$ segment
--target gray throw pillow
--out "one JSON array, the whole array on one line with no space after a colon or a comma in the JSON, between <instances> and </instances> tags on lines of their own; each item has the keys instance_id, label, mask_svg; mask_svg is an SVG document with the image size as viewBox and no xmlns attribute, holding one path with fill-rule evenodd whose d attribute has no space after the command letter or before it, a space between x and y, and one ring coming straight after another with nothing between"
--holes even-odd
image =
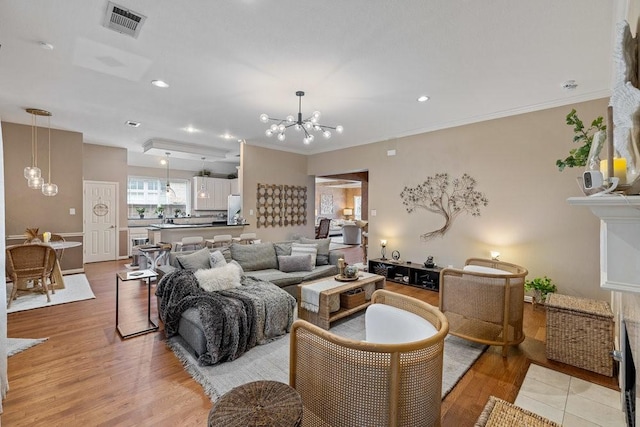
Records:
<instances>
[{"instance_id":1,"label":"gray throw pillow","mask_svg":"<svg viewBox=\"0 0 640 427\"><path fill-rule=\"evenodd\" d=\"M286 256L291 255L291 242L283 242L279 243L274 243L274 247L276 251L276 255L279 256L283 255Z\"/></svg>"},{"instance_id":2,"label":"gray throw pillow","mask_svg":"<svg viewBox=\"0 0 640 427\"><path fill-rule=\"evenodd\" d=\"M303 244L294 242L292 245L292 250L291 255L304 255L308 254L312 256L312 265L314 266L316 265L317 251L317 244Z\"/></svg>"},{"instance_id":3,"label":"gray throw pillow","mask_svg":"<svg viewBox=\"0 0 640 427\"><path fill-rule=\"evenodd\" d=\"M317 244L316 266L324 265L329 265L329 253L331 240L330 238L322 239L310 239L302 237L300 239L300 243L305 244Z\"/></svg>"},{"instance_id":4,"label":"gray throw pillow","mask_svg":"<svg viewBox=\"0 0 640 427\"><path fill-rule=\"evenodd\" d=\"M248 245L233 243L230 247L232 258L238 262L244 271L253 271L267 269L278 269L278 263L275 249L273 244L269 242L270 243L264 243Z\"/></svg>"},{"instance_id":5,"label":"gray throw pillow","mask_svg":"<svg viewBox=\"0 0 640 427\"><path fill-rule=\"evenodd\" d=\"M215 251L211 252L210 253L210 260L211 268L218 268L223 267L228 264L223 254L218 250Z\"/></svg>"},{"instance_id":6,"label":"gray throw pillow","mask_svg":"<svg viewBox=\"0 0 640 427\"><path fill-rule=\"evenodd\" d=\"M204 248L197 251L187 255L177 255L177 260L181 268L190 270L207 269L211 268L209 249Z\"/></svg>"},{"instance_id":7,"label":"gray throw pillow","mask_svg":"<svg viewBox=\"0 0 640 427\"><path fill-rule=\"evenodd\" d=\"M308 254L304 255L278 256L279 270L286 273L291 272L308 271L312 271L314 267L312 263L312 255Z\"/></svg>"}]
</instances>

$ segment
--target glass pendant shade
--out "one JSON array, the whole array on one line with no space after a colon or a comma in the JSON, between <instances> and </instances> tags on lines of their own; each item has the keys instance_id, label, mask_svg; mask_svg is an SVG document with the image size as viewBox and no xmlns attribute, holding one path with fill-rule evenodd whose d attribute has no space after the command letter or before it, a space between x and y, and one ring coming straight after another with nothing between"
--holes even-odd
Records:
<instances>
[{"instance_id":1,"label":"glass pendant shade","mask_svg":"<svg viewBox=\"0 0 640 427\"><path fill-rule=\"evenodd\" d=\"M35 177L28 180L28 186L29 188L38 190L41 189L44 184L44 179L41 177Z\"/></svg>"},{"instance_id":2,"label":"glass pendant shade","mask_svg":"<svg viewBox=\"0 0 640 427\"><path fill-rule=\"evenodd\" d=\"M41 176L41 172L40 168L33 166L27 166L29 167L25 167L23 172L25 179L29 180L29 179L42 177Z\"/></svg>"},{"instance_id":3,"label":"glass pendant shade","mask_svg":"<svg viewBox=\"0 0 640 427\"><path fill-rule=\"evenodd\" d=\"M204 184L202 184L200 189L197 194L197 197L200 199L209 199L210 197L210 196L209 192L205 190Z\"/></svg>"},{"instance_id":4,"label":"glass pendant shade","mask_svg":"<svg viewBox=\"0 0 640 427\"><path fill-rule=\"evenodd\" d=\"M42 193L46 196L53 196L57 195L58 191L58 186L55 184L51 183L47 183L42 186Z\"/></svg>"}]
</instances>

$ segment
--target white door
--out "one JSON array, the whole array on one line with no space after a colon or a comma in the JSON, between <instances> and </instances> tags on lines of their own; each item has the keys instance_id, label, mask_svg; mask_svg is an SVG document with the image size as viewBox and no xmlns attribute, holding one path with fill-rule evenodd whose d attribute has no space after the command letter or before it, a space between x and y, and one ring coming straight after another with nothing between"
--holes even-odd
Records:
<instances>
[{"instance_id":1,"label":"white door","mask_svg":"<svg viewBox=\"0 0 640 427\"><path fill-rule=\"evenodd\" d=\"M118 210L117 203L118 183L110 182L84 181L84 263L113 260L117 259L116 239Z\"/></svg>"}]
</instances>

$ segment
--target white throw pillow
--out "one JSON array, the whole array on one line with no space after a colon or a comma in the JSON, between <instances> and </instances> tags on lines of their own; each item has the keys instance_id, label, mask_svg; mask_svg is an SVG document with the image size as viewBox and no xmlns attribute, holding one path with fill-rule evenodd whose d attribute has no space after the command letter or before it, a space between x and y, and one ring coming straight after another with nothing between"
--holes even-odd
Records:
<instances>
[{"instance_id":1,"label":"white throw pillow","mask_svg":"<svg viewBox=\"0 0 640 427\"><path fill-rule=\"evenodd\" d=\"M292 256L301 255L305 255L309 254L312 258L312 265L314 266L316 265L317 249L317 244L303 244L294 242L291 245L292 248L291 253Z\"/></svg>"},{"instance_id":2,"label":"white throw pillow","mask_svg":"<svg viewBox=\"0 0 640 427\"><path fill-rule=\"evenodd\" d=\"M241 273L237 266L234 263L230 263L222 267L197 270L194 274L201 288L209 292L223 290L241 286L240 279Z\"/></svg>"}]
</instances>

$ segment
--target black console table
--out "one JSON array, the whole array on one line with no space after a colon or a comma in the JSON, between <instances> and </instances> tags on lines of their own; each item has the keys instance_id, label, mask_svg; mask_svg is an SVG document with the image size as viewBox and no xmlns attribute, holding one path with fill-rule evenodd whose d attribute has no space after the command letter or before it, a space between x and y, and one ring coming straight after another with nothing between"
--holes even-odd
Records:
<instances>
[{"instance_id":1,"label":"black console table","mask_svg":"<svg viewBox=\"0 0 640 427\"><path fill-rule=\"evenodd\" d=\"M396 262L392 260L373 259L369 260L368 271L379 275L385 276L388 281L394 282L407 285L438 292L439 290L439 279L441 267L426 268L423 264L408 262Z\"/></svg>"}]
</instances>

